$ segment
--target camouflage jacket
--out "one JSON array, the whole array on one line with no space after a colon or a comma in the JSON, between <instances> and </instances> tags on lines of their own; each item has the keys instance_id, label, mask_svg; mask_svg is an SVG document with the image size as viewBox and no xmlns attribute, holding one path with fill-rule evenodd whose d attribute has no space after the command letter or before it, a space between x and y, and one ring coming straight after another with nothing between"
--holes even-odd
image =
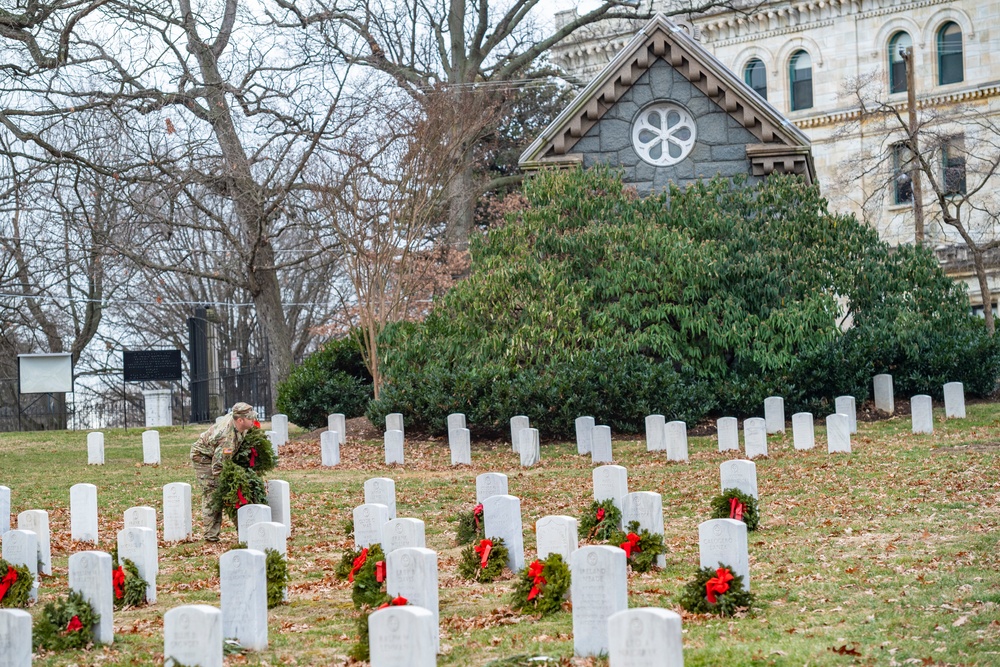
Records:
<instances>
[{"instance_id":1,"label":"camouflage jacket","mask_svg":"<svg viewBox=\"0 0 1000 667\"><path fill-rule=\"evenodd\" d=\"M198 440L191 446L190 457L193 462L204 464L211 463L213 475L221 474L224 459L230 458L244 440L243 434L238 433L231 415L226 415L199 436Z\"/></svg>"}]
</instances>

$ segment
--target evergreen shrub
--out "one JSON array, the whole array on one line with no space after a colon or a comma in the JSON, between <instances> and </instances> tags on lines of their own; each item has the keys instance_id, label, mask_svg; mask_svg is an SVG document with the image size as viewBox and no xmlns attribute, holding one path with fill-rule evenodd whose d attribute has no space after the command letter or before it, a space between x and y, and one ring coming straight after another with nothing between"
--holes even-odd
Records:
<instances>
[{"instance_id":1,"label":"evergreen shrub","mask_svg":"<svg viewBox=\"0 0 1000 667\"><path fill-rule=\"evenodd\" d=\"M278 386L277 409L288 416L290 422L305 428L319 428L327 425L328 414L343 413L347 419L364 415L367 405L373 394L371 375L364 364L358 344L353 336L342 339L330 340L319 350L305 358L302 363L293 368L288 378Z\"/></svg>"}]
</instances>

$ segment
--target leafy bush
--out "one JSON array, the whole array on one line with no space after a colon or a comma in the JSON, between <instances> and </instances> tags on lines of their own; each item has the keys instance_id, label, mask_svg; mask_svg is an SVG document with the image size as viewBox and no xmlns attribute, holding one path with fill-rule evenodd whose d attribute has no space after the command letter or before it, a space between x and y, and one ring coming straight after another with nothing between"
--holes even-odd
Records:
<instances>
[{"instance_id":1,"label":"leafy bush","mask_svg":"<svg viewBox=\"0 0 1000 667\"><path fill-rule=\"evenodd\" d=\"M526 414L534 426L552 435L572 436L576 416L587 414L618 432L641 432L648 413L694 423L711 413L754 414L768 394L783 395L788 409L816 409L843 393L865 399L875 373L892 372L901 396L918 387L939 396L943 381L961 380L972 395L992 392L1000 366L999 348L970 313L965 289L945 277L928 249L890 249L873 230L849 216L830 214L817 190L792 177L771 177L756 188L722 178L643 199L626 189L615 175L603 169L539 174L524 187L529 206L508 224L473 242L471 275L439 301L423 323L392 326L383 331L385 389L367 412L376 425L390 412L403 412L409 425L444 434L448 413L463 412L478 435L504 435L511 415Z\"/></svg>"},{"instance_id":2,"label":"leafy bush","mask_svg":"<svg viewBox=\"0 0 1000 667\"><path fill-rule=\"evenodd\" d=\"M278 410L288 415L290 421L304 428L317 428L326 426L328 414L343 413L347 419L361 416L373 394L371 376L364 364L358 345L352 337L330 341L292 370L287 380L278 386L278 397L276 403Z\"/></svg>"}]
</instances>

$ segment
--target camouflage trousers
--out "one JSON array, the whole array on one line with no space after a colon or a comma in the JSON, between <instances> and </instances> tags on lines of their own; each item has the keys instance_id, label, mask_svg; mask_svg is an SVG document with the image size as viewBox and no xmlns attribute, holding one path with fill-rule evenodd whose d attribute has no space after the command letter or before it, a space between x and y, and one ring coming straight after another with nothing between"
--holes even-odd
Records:
<instances>
[{"instance_id":1,"label":"camouflage trousers","mask_svg":"<svg viewBox=\"0 0 1000 667\"><path fill-rule=\"evenodd\" d=\"M197 480L202 492L202 506L204 537L206 541L218 541L221 529L222 515L222 509L215 510L212 506L212 497L218 484L218 477L212 474L212 463L205 463L193 462Z\"/></svg>"}]
</instances>

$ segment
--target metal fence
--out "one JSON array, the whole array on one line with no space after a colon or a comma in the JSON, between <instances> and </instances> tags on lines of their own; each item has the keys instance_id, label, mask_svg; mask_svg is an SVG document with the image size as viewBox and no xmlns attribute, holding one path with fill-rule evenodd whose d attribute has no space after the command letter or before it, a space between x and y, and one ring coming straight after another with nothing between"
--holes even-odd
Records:
<instances>
[{"instance_id":1,"label":"metal fence","mask_svg":"<svg viewBox=\"0 0 1000 667\"><path fill-rule=\"evenodd\" d=\"M271 395L268 370L266 366L262 364L243 368L236 370L228 369L194 378L190 381L191 401L190 422L209 422L224 413L237 402L245 402L255 407L259 415L265 417L271 402Z\"/></svg>"}]
</instances>

